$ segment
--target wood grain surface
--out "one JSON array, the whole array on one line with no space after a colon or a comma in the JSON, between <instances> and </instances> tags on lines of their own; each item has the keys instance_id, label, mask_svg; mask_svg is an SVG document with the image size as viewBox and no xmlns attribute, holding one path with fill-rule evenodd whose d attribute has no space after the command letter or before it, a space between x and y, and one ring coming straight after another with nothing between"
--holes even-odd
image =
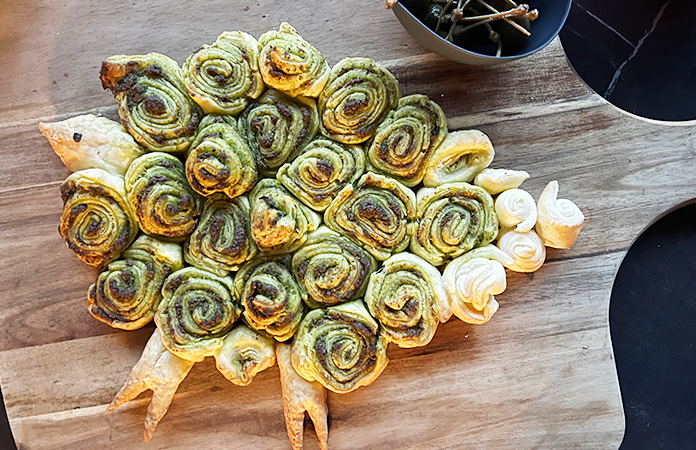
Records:
<instances>
[{"instance_id":1,"label":"wood grain surface","mask_svg":"<svg viewBox=\"0 0 696 450\"><path fill-rule=\"evenodd\" d=\"M623 434L623 413L608 329L608 307L614 276L631 242L653 221L676 206L696 198L696 126L672 126L646 122L621 112L587 89L570 68L558 41L531 57L499 67L483 68L459 65L429 54L412 39L380 2L337 1L275 2L271 1L105 2L96 0L26 1L5 3L0 10L0 161L0 384L18 449L290 449L284 425L277 367L262 372L249 387L235 387L221 376L210 359L196 365L180 387L169 411L147 445L140 438L150 393L106 415L105 409L139 357L153 326L134 332L117 331L93 319L86 311L86 290L98 273L78 260L67 248L56 231L62 206L58 186L69 173L36 128L39 120L56 120L94 111L116 119L116 105L110 93L102 90L98 77L99 62L113 54L165 53L182 63L188 54L226 30L243 30L257 36L287 20L325 55L330 65L347 56L367 56L385 64L398 78L404 95L424 92L443 107L452 130L478 128L489 135L497 151L493 167L527 170L532 176L523 186L536 198L552 178L560 181L561 197L573 199L586 214L586 224L575 246L568 251L549 250L547 263L533 275L509 273L507 292L499 296L500 310L487 325L473 326L454 319L441 326L430 345L416 349L389 348L390 365L376 382L347 395L329 395L331 449L617 449ZM319 448L309 422L304 448Z\"/></svg>"}]
</instances>

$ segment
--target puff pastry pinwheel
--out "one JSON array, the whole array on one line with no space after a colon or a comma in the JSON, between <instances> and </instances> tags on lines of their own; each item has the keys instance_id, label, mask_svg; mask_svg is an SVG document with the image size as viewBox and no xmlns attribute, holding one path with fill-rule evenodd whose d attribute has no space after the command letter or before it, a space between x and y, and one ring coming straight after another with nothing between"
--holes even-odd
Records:
<instances>
[{"instance_id":1,"label":"puff pastry pinwheel","mask_svg":"<svg viewBox=\"0 0 696 450\"><path fill-rule=\"evenodd\" d=\"M346 393L370 384L381 374L388 362L386 351L388 341L380 332L378 323L370 316L361 299L351 302L326 308L312 310L303 319L292 346L292 364L296 372L307 381L316 381L335 393Z\"/></svg>"},{"instance_id":2,"label":"puff pastry pinwheel","mask_svg":"<svg viewBox=\"0 0 696 450\"><path fill-rule=\"evenodd\" d=\"M366 141L372 137L379 124L385 119L391 109L396 108L400 95L399 83L387 69L370 59L364 58L345 58L333 67L328 81L318 100L321 134L334 140L347 144L357 144Z\"/></svg>"},{"instance_id":3,"label":"puff pastry pinwheel","mask_svg":"<svg viewBox=\"0 0 696 450\"><path fill-rule=\"evenodd\" d=\"M231 382L236 385L245 386L250 384L256 374L274 365L276 361L274 340L255 331L242 324L238 324L224 337L222 346L214 353L217 369Z\"/></svg>"},{"instance_id":4,"label":"puff pastry pinwheel","mask_svg":"<svg viewBox=\"0 0 696 450\"><path fill-rule=\"evenodd\" d=\"M54 151L72 172L92 168L100 168L114 174L124 175L128 167L133 160L145 153L144 149L139 145L135 141L122 125L104 117L99 117L92 114L87 114L70 118L59 122L51 123L39 122L39 129L48 140Z\"/></svg>"},{"instance_id":5,"label":"puff pastry pinwheel","mask_svg":"<svg viewBox=\"0 0 696 450\"><path fill-rule=\"evenodd\" d=\"M250 194L251 208L250 216L252 237L261 251L271 254L289 253L298 249L306 240L307 234L317 229L321 222L321 217L296 199L286 190L280 182L274 179L262 179Z\"/></svg>"},{"instance_id":6,"label":"puff pastry pinwheel","mask_svg":"<svg viewBox=\"0 0 696 450\"><path fill-rule=\"evenodd\" d=\"M495 200L495 209L501 227L506 228L514 228L519 232L526 232L531 230L535 226L537 219L537 206L532 196L527 192L521 189L509 189L501 193Z\"/></svg>"},{"instance_id":7,"label":"puff pastry pinwheel","mask_svg":"<svg viewBox=\"0 0 696 450\"><path fill-rule=\"evenodd\" d=\"M114 259L135 240L138 230L136 217L127 199L124 180L122 176L112 174L102 169L86 169L71 174L62 184L60 188L63 205L59 228L60 234L70 249L84 262L93 266L100 266Z\"/></svg>"},{"instance_id":8,"label":"puff pastry pinwheel","mask_svg":"<svg viewBox=\"0 0 696 450\"><path fill-rule=\"evenodd\" d=\"M450 132L442 143L433 153L427 164L423 181L425 187L435 187L445 183L458 182L471 182L477 174L488 167L494 159L495 153L490 139L483 133L477 130Z\"/></svg>"},{"instance_id":9,"label":"puff pastry pinwheel","mask_svg":"<svg viewBox=\"0 0 696 450\"><path fill-rule=\"evenodd\" d=\"M217 192L223 192L232 198L242 194L252 189L257 180L258 175L255 155L244 139L239 136L234 118L230 116L209 115L204 117L198 130L196 137L187 154L185 166L187 178L192 188L201 195L208 196Z\"/></svg>"},{"instance_id":10,"label":"puff pastry pinwheel","mask_svg":"<svg viewBox=\"0 0 696 450\"><path fill-rule=\"evenodd\" d=\"M206 199L202 214L195 229L186 243L185 248L185 258L188 263L194 266L211 272L219 276L225 276L231 271L236 271L240 265L254 257L257 252L257 248L251 236L250 223L250 209L248 199L244 196L231 199L221 193Z\"/></svg>"},{"instance_id":11,"label":"puff pastry pinwheel","mask_svg":"<svg viewBox=\"0 0 696 450\"><path fill-rule=\"evenodd\" d=\"M258 170L263 176L274 176L279 168L287 161L294 159L311 140L316 136L318 129L318 113L315 99L305 97L291 97L276 90L268 90L261 97L251 102L238 118L238 127L240 134L247 142L257 156Z\"/></svg>"},{"instance_id":12,"label":"puff pastry pinwheel","mask_svg":"<svg viewBox=\"0 0 696 450\"><path fill-rule=\"evenodd\" d=\"M484 247L477 248L451 261L446 267L443 274L443 281L448 298L454 314L463 321L472 324L482 324L488 321L498 309L499 305L494 296L503 292L507 287L505 270L504 266L513 264L512 258L492 244Z\"/></svg>"},{"instance_id":13,"label":"puff pastry pinwheel","mask_svg":"<svg viewBox=\"0 0 696 450\"><path fill-rule=\"evenodd\" d=\"M412 191L395 180L368 171L356 184L347 185L336 197L324 214L325 224L330 228L362 245L376 258L381 261L386 260L391 254L400 252L408 246L414 225L415 213L415 196Z\"/></svg>"},{"instance_id":14,"label":"puff pastry pinwheel","mask_svg":"<svg viewBox=\"0 0 696 450\"><path fill-rule=\"evenodd\" d=\"M365 301L371 314L380 324L382 333L387 340L405 348L424 346L431 341L440 322L445 322L451 317L452 313L440 273L436 268L418 256L408 253L401 253L392 256L384 262L382 267L371 275L365 296Z\"/></svg>"},{"instance_id":15,"label":"puff pastry pinwheel","mask_svg":"<svg viewBox=\"0 0 696 450\"><path fill-rule=\"evenodd\" d=\"M276 344L276 355L280 373L284 414L287 432L293 450L303 450L303 431L306 411L309 415L314 425L319 442L320 450L327 450L328 430L327 418L328 414L328 409L326 401L327 393L326 389L318 382L309 382L298 375L292 365L292 350L290 344Z\"/></svg>"},{"instance_id":16,"label":"puff pastry pinwheel","mask_svg":"<svg viewBox=\"0 0 696 450\"><path fill-rule=\"evenodd\" d=\"M372 168L377 172L390 176L407 186L412 187L421 182L425 174L426 165L431 154L442 142L447 134L447 120L442 109L425 95L416 94L401 98L396 109L390 112L386 118L378 127L374 136L366 147L366 151Z\"/></svg>"},{"instance_id":17,"label":"puff pastry pinwheel","mask_svg":"<svg viewBox=\"0 0 696 450\"><path fill-rule=\"evenodd\" d=\"M272 30L261 35L258 42L260 71L264 81L269 87L285 92L291 96L300 96L317 97L324 87L329 77L330 69L324 58L318 50L302 38L292 26L284 22L280 26L278 31Z\"/></svg>"},{"instance_id":18,"label":"puff pastry pinwheel","mask_svg":"<svg viewBox=\"0 0 696 450\"><path fill-rule=\"evenodd\" d=\"M584 220L584 215L577 205L570 200L566 199L557 199L559 188L558 182L555 179L547 184L539 198L537 207L538 211L538 215L536 227L537 232L546 246L563 249L570 248L576 240L582 227Z\"/></svg>"},{"instance_id":19,"label":"puff pastry pinwheel","mask_svg":"<svg viewBox=\"0 0 696 450\"><path fill-rule=\"evenodd\" d=\"M183 268L183 259L181 247L177 244L163 242L142 234L130 247L124 251L119 259L110 263L107 269L100 274L88 290L88 310L95 318L116 328L127 330L138 329L151 321L161 299L161 289L166 278L173 272Z\"/></svg>"},{"instance_id":20,"label":"puff pastry pinwheel","mask_svg":"<svg viewBox=\"0 0 696 450\"><path fill-rule=\"evenodd\" d=\"M180 67L173 59L158 53L132 56L118 55L107 58L102 64L100 75L103 88L111 91L119 104L119 115L122 123L139 144L151 151L170 152L184 152L191 143L203 113L199 106L192 100L185 88Z\"/></svg>"},{"instance_id":21,"label":"puff pastry pinwheel","mask_svg":"<svg viewBox=\"0 0 696 450\"><path fill-rule=\"evenodd\" d=\"M139 360L133 368L125 384L116 395L106 411L110 411L127 402L134 399L141 393L150 388L153 392L149 405L145 422L144 442L150 441L157 425L166 413L178 387L195 363L182 359L169 352L163 343L160 331L157 327L149 340Z\"/></svg>"},{"instance_id":22,"label":"puff pastry pinwheel","mask_svg":"<svg viewBox=\"0 0 696 450\"><path fill-rule=\"evenodd\" d=\"M339 191L348 184L357 181L363 174L365 170L365 155L361 146L341 144L322 137L317 137L290 163L284 164L279 170L276 177L288 190L305 204L314 210L320 212L325 210Z\"/></svg>"},{"instance_id":23,"label":"puff pastry pinwheel","mask_svg":"<svg viewBox=\"0 0 696 450\"><path fill-rule=\"evenodd\" d=\"M253 329L267 333L278 341L286 341L293 337L302 320L305 309L298 286L290 270L290 257L285 255L280 257L257 257L241 267L235 276L234 282L236 296L240 298L244 309L243 314L246 321Z\"/></svg>"},{"instance_id":24,"label":"puff pastry pinwheel","mask_svg":"<svg viewBox=\"0 0 696 450\"><path fill-rule=\"evenodd\" d=\"M474 180L474 184L483 188L492 195L495 195L509 189L518 188L524 181L530 177L526 171L520 171L504 169L492 169L486 168L477 174Z\"/></svg>"},{"instance_id":25,"label":"puff pastry pinwheel","mask_svg":"<svg viewBox=\"0 0 696 450\"><path fill-rule=\"evenodd\" d=\"M187 236L193 231L197 224L200 213L201 200L197 193L192 190L186 178L184 165L175 157L169 154L160 152L153 152L144 155L133 161L126 174L125 181L128 200L135 212L141 229L147 234L159 236L175 238Z\"/></svg>"},{"instance_id":26,"label":"puff pastry pinwheel","mask_svg":"<svg viewBox=\"0 0 696 450\"><path fill-rule=\"evenodd\" d=\"M212 45L206 45L188 57L182 69L183 79L186 88L191 97L202 109L207 114L214 113L232 115L237 115L245 108L250 99L254 99L261 95L265 87L258 66L258 52L256 38L246 33L238 31L222 33Z\"/></svg>"},{"instance_id":27,"label":"puff pastry pinwheel","mask_svg":"<svg viewBox=\"0 0 696 450\"><path fill-rule=\"evenodd\" d=\"M496 238L498 231L498 222L492 197L484 189L465 183L448 183L435 188L422 188L417 193L417 217L414 232L411 238L410 248L412 252L434 265L439 266L449 259L458 257L473 248L486 245Z\"/></svg>"},{"instance_id":28,"label":"puff pastry pinwheel","mask_svg":"<svg viewBox=\"0 0 696 450\"><path fill-rule=\"evenodd\" d=\"M366 289L369 276L376 269L377 264L374 258L360 246L324 226L323 226L309 236L304 246L295 253L292 259L292 271L296 274L302 297L306 304L312 308L325 307L347 302L362 296Z\"/></svg>"},{"instance_id":29,"label":"puff pastry pinwheel","mask_svg":"<svg viewBox=\"0 0 696 450\"><path fill-rule=\"evenodd\" d=\"M505 266L509 269L518 272L533 272L539 269L544 263L546 256L546 251L543 243L539 236L534 231L522 232L511 230L502 233L499 237L497 242L497 246L513 259L514 263Z\"/></svg>"},{"instance_id":30,"label":"puff pastry pinwheel","mask_svg":"<svg viewBox=\"0 0 696 450\"><path fill-rule=\"evenodd\" d=\"M212 356L222 344L224 336L230 331L243 310L234 292L233 282L230 277L219 277L211 273L191 267L186 267L172 274L166 279L162 289L163 298L155 315L155 321L162 334L164 345L173 353L181 358L196 362L202 361L206 356Z\"/></svg>"}]
</instances>

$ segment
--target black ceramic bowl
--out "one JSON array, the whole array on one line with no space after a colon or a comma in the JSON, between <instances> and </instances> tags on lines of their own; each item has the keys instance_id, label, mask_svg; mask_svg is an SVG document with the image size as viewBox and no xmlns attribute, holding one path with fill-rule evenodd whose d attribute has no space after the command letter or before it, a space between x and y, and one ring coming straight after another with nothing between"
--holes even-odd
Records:
<instances>
[{"instance_id":1,"label":"black ceramic bowl","mask_svg":"<svg viewBox=\"0 0 696 450\"><path fill-rule=\"evenodd\" d=\"M516 60L529 55L543 48L557 36L563 26L570 11L572 0L527 0L530 7L539 11L539 18L531 23L531 34L520 48L511 54L504 54L499 57L495 57L495 45L487 42L473 44L467 49L458 46L448 41L427 27L410 11L399 1L392 9L400 22L419 43L431 51L443 57L460 63L476 65L494 65Z\"/></svg>"}]
</instances>

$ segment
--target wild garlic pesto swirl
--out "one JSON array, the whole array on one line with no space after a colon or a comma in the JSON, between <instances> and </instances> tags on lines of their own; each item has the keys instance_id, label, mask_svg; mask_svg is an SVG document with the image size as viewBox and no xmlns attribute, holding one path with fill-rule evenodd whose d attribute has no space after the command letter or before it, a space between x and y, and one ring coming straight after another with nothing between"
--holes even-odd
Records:
<instances>
[{"instance_id":1,"label":"wild garlic pesto swirl","mask_svg":"<svg viewBox=\"0 0 696 450\"><path fill-rule=\"evenodd\" d=\"M274 340L255 331L242 324L238 324L225 337L221 346L214 355L218 370L230 381L236 385L245 386L250 384L256 374L274 365L276 361Z\"/></svg>"},{"instance_id":2,"label":"wild garlic pesto swirl","mask_svg":"<svg viewBox=\"0 0 696 450\"><path fill-rule=\"evenodd\" d=\"M88 289L88 311L98 320L119 329L132 330L140 328L152 320L161 299L161 289L166 278L173 272L183 268L183 259L181 247L177 244L163 242L142 234L130 247L123 252L120 258L110 263L107 269L102 272Z\"/></svg>"},{"instance_id":3,"label":"wild garlic pesto swirl","mask_svg":"<svg viewBox=\"0 0 696 450\"><path fill-rule=\"evenodd\" d=\"M250 99L254 99L261 95L265 87L258 66L258 43L254 37L246 33L238 31L222 33L212 45L206 45L188 57L182 69L184 82L187 90L194 101L199 104L206 114L217 113L237 116L246 106Z\"/></svg>"},{"instance_id":4,"label":"wild garlic pesto swirl","mask_svg":"<svg viewBox=\"0 0 696 450\"><path fill-rule=\"evenodd\" d=\"M93 266L100 266L114 259L134 241L139 230L135 214L127 200L125 184L122 176L112 174L102 169L86 169L72 173L62 184L60 188L63 205L59 228L60 234L70 249L84 262Z\"/></svg>"},{"instance_id":5,"label":"wild garlic pesto swirl","mask_svg":"<svg viewBox=\"0 0 696 450\"><path fill-rule=\"evenodd\" d=\"M199 218L201 201L197 193L192 190L186 178L184 165L175 157L167 153L153 152L137 158L129 167L125 177L128 200L136 215L141 229L147 234L166 237L177 238L189 235L195 228Z\"/></svg>"},{"instance_id":6,"label":"wild garlic pesto swirl","mask_svg":"<svg viewBox=\"0 0 696 450\"><path fill-rule=\"evenodd\" d=\"M414 224L415 214L415 196L411 190L395 180L368 171L356 184L347 185L336 197L324 214L324 221L327 226L338 233L348 237L363 246L376 258L382 261L408 247Z\"/></svg>"},{"instance_id":7,"label":"wild garlic pesto swirl","mask_svg":"<svg viewBox=\"0 0 696 450\"><path fill-rule=\"evenodd\" d=\"M452 314L440 273L436 268L418 256L405 252L394 255L386 260L380 269L371 275L365 295L365 302L370 313L380 324L382 332L387 340L405 348L417 347L427 345L432 339L440 322L446 322Z\"/></svg>"},{"instance_id":8,"label":"wild garlic pesto swirl","mask_svg":"<svg viewBox=\"0 0 696 450\"><path fill-rule=\"evenodd\" d=\"M162 289L163 298L155 315L155 321L161 332L164 345L175 355L187 360L196 362L201 361L207 356L212 356L222 346L224 337L232 328L242 311L240 303L234 293L233 280L229 277L219 277L209 272L191 267L187 267L171 274L166 280Z\"/></svg>"},{"instance_id":9,"label":"wild garlic pesto swirl","mask_svg":"<svg viewBox=\"0 0 696 450\"><path fill-rule=\"evenodd\" d=\"M312 308L325 307L347 302L362 296L366 289L369 276L378 267L375 259L365 250L360 246L326 227L322 226L308 237L307 242L294 255L292 259L292 269L297 278L303 299L308 306Z\"/></svg>"},{"instance_id":10,"label":"wild garlic pesto swirl","mask_svg":"<svg viewBox=\"0 0 696 450\"><path fill-rule=\"evenodd\" d=\"M330 69L324 58L318 50L301 37L295 29L287 23L283 22L277 31L273 30L261 35L258 42L260 71L264 81L269 87L282 91L293 97L300 96L317 97L328 80Z\"/></svg>"},{"instance_id":11,"label":"wild garlic pesto swirl","mask_svg":"<svg viewBox=\"0 0 696 450\"><path fill-rule=\"evenodd\" d=\"M298 286L290 270L290 256L272 257L258 256L242 266L235 276L234 282L236 295L240 298L244 309L244 317L246 321L253 329L267 333L278 341L283 342L293 337L302 319L305 309Z\"/></svg>"},{"instance_id":12,"label":"wild garlic pesto swirl","mask_svg":"<svg viewBox=\"0 0 696 450\"><path fill-rule=\"evenodd\" d=\"M321 217L291 195L280 182L274 179L267 178L260 181L250 194L251 210L250 216L252 237L261 251L271 254L279 254L290 253L298 249L306 240L308 234L317 229L321 222Z\"/></svg>"},{"instance_id":13,"label":"wild garlic pesto swirl","mask_svg":"<svg viewBox=\"0 0 696 450\"><path fill-rule=\"evenodd\" d=\"M494 158L495 152L491 142L487 135L477 130L463 130L448 133L443 142L434 151L427 162L423 182L425 187L436 187L446 183L459 182L471 182L476 176L490 165Z\"/></svg>"},{"instance_id":14,"label":"wild garlic pesto swirl","mask_svg":"<svg viewBox=\"0 0 696 450\"><path fill-rule=\"evenodd\" d=\"M318 114L315 100L307 97L291 97L281 92L272 89L265 92L261 97L251 102L238 118L238 129L240 134L247 142L257 157L258 169L261 174L267 176L275 176L276 172L286 161L291 160L300 153L305 146L316 136L318 129Z\"/></svg>"},{"instance_id":15,"label":"wild garlic pesto swirl","mask_svg":"<svg viewBox=\"0 0 696 450\"><path fill-rule=\"evenodd\" d=\"M406 186L411 187L421 182L424 176L427 162L431 154L443 141L447 133L447 120L442 109L425 95L410 95L399 100L397 108L391 111L387 117L378 127L374 136L366 147L366 151L371 166L375 171L392 177Z\"/></svg>"},{"instance_id":16,"label":"wild garlic pesto swirl","mask_svg":"<svg viewBox=\"0 0 696 450\"><path fill-rule=\"evenodd\" d=\"M180 67L173 59L158 53L132 56L118 55L107 58L102 64L100 75L103 88L111 91L119 104L119 115L122 123L137 142L150 151L171 152L183 152L190 146L203 113L187 92Z\"/></svg>"},{"instance_id":17,"label":"wild garlic pesto swirl","mask_svg":"<svg viewBox=\"0 0 696 450\"><path fill-rule=\"evenodd\" d=\"M366 141L372 137L379 124L385 119L390 110L396 108L400 95L399 83L388 70L372 60L365 58L347 58L342 60L333 67L328 81L318 100L321 134L329 138L345 144L357 144Z\"/></svg>"},{"instance_id":18,"label":"wild garlic pesto swirl","mask_svg":"<svg viewBox=\"0 0 696 450\"><path fill-rule=\"evenodd\" d=\"M310 311L303 320L292 346L292 364L298 374L307 381L316 381L335 393L346 393L371 383L381 374L389 361L386 354L387 340L380 332L378 323L370 316L361 299L344 304Z\"/></svg>"},{"instance_id":19,"label":"wild garlic pesto swirl","mask_svg":"<svg viewBox=\"0 0 696 450\"><path fill-rule=\"evenodd\" d=\"M231 199L223 194L218 194L206 199L202 214L195 229L191 235L185 246L185 258L188 263L203 270L207 270L219 276L226 276L229 272L238 270L241 265L256 255L257 248L251 236L249 213L250 209L248 199L244 196L236 197Z\"/></svg>"},{"instance_id":20,"label":"wild garlic pesto swirl","mask_svg":"<svg viewBox=\"0 0 696 450\"><path fill-rule=\"evenodd\" d=\"M238 133L235 120L232 116L208 115L202 121L195 138L188 152L185 164L186 176L192 188L201 195L208 196L218 192L224 192L228 197L233 198L252 189L258 178L256 159L255 155L244 139Z\"/></svg>"},{"instance_id":21,"label":"wild garlic pesto swirl","mask_svg":"<svg viewBox=\"0 0 696 450\"><path fill-rule=\"evenodd\" d=\"M338 192L348 184L358 180L365 170L365 154L360 146L341 144L322 137L318 137L306 146L301 154L296 157L291 163L284 164L277 173L276 177L288 190L305 204L314 210L320 212L326 210Z\"/></svg>"},{"instance_id":22,"label":"wild garlic pesto swirl","mask_svg":"<svg viewBox=\"0 0 696 450\"><path fill-rule=\"evenodd\" d=\"M417 216L414 233L411 239L410 249L414 253L434 265L439 266L449 259L458 257L475 247L484 246L494 240L498 233L498 221L492 197L482 188L466 183L448 183L435 188L422 188L417 193Z\"/></svg>"}]
</instances>

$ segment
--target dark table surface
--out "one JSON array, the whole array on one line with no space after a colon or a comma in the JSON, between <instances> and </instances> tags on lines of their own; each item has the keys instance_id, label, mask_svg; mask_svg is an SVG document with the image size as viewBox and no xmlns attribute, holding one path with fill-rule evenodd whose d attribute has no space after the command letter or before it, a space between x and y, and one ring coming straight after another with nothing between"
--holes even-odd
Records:
<instances>
[{"instance_id":1,"label":"dark table surface","mask_svg":"<svg viewBox=\"0 0 696 450\"><path fill-rule=\"evenodd\" d=\"M693 330L696 314L696 203L679 209L658 220L637 239L627 254L616 276L610 303L610 329L626 421L626 429L621 450L664 449L696 449L696 391L693 375L696 371L696 334ZM683 121L696 119L696 28L693 21L696 16L696 3L687 1L574 0L570 16L561 34L564 49L572 66L592 89L619 108L637 116L666 121Z\"/></svg>"},{"instance_id":2,"label":"dark table surface","mask_svg":"<svg viewBox=\"0 0 696 450\"><path fill-rule=\"evenodd\" d=\"M610 327L626 419L626 433L621 449L696 449L696 391L693 380L696 369L696 336L691 329L696 317L696 203L680 209L659 220L639 237L628 253L616 277L610 305ZM679 121L696 119L696 28L692 19L696 16L696 2L672 0L665 1L579 0L573 2L571 13L560 37L571 65L593 90L621 109L640 116L658 120ZM0 449L15 449L3 404L0 410Z\"/></svg>"}]
</instances>

